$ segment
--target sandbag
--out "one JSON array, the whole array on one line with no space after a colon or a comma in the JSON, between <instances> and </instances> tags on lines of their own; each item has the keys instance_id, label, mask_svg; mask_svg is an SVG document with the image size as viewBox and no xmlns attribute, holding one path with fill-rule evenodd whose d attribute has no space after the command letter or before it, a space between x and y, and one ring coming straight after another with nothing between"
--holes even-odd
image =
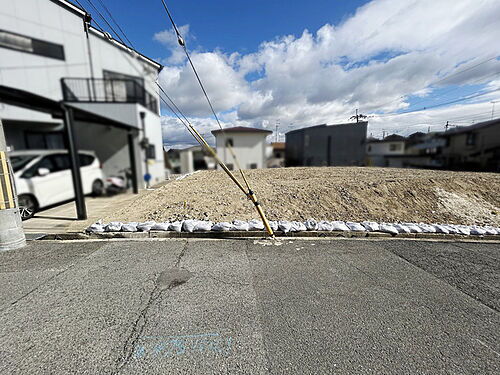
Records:
<instances>
[{"instance_id":1,"label":"sandbag","mask_svg":"<svg viewBox=\"0 0 500 375\"><path fill-rule=\"evenodd\" d=\"M460 232L456 226L448 224L442 224L443 227L447 229L450 234L460 234Z\"/></svg>"},{"instance_id":2,"label":"sandbag","mask_svg":"<svg viewBox=\"0 0 500 375\"><path fill-rule=\"evenodd\" d=\"M137 226L137 230L143 232L149 232L155 224L155 222L153 221L149 221L147 222L143 222L138 224Z\"/></svg>"},{"instance_id":3,"label":"sandbag","mask_svg":"<svg viewBox=\"0 0 500 375\"><path fill-rule=\"evenodd\" d=\"M334 231L342 231L349 232L350 230L350 228L342 221L332 221L331 223L333 232Z\"/></svg>"},{"instance_id":4,"label":"sandbag","mask_svg":"<svg viewBox=\"0 0 500 375\"><path fill-rule=\"evenodd\" d=\"M333 229L333 225L328 221L323 220L318 223L317 228L318 231L332 231Z\"/></svg>"},{"instance_id":5,"label":"sandbag","mask_svg":"<svg viewBox=\"0 0 500 375\"><path fill-rule=\"evenodd\" d=\"M494 235L498 234L497 230L495 228L488 226L486 226L484 227L481 228L486 232L487 235Z\"/></svg>"},{"instance_id":6,"label":"sandbag","mask_svg":"<svg viewBox=\"0 0 500 375\"><path fill-rule=\"evenodd\" d=\"M436 229L436 233L448 234L450 233L448 229L444 226L439 224L432 224L432 226Z\"/></svg>"},{"instance_id":7,"label":"sandbag","mask_svg":"<svg viewBox=\"0 0 500 375\"><path fill-rule=\"evenodd\" d=\"M404 225L399 223L398 223L393 224L393 225L399 233L407 233L405 234L411 233L411 231L408 227Z\"/></svg>"},{"instance_id":8,"label":"sandbag","mask_svg":"<svg viewBox=\"0 0 500 375\"><path fill-rule=\"evenodd\" d=\"M400 232L391 224L385 223L381 223L379 226L379 230L380 232L389 233L393 235L396 235Z\"/></svg>"},{"instance_id":9,"label":"sandbag","mask_svg":"<svg viewBox=\"0 0 500 375\"><path fill-rule=\"evenodd\" d=\"M471 226L470 229L470 234L475 235L485 235L486 233L487 232L483 229L479 227L475 226Z\"/></svg>"},{"instance_id":10,"label":"sandbag","mask_svg":"<svg viewBox=\"0 0 500 375\"><path fill-rule=\"evenodd\" d=\"M170 227L170 223L168 222L164 222L166 223L157 223L153 224L153 225L150 230L157 231L168 231Z\"/></svg>"},{"instance_id":11,"label":"sandbag","mask_svg":"<svg viewBox=\"0 0 500 375\"><path fill-rule=\"evenodd\" d=\"M249 229L249 224L245 221L237 220L233 220L232 225L233 223L233 228L230 230L241 231L248 231Z\"/></svg>"},{"instance_id":12,"label":"sandbag","mask_svg":"<svg viewBox=\"0 0 500 375\"><path fill-rule=\"evenodd\" d=\"M457 225L456 227L458 230L460 234L465 235L470 235L470 228L468 226L462 225Z\"/></svg>"},{"instance_id":13,"label":"sandbag","mask_svg":"<svg viewBox=\"0 0 500 375\"><path fill-rule=\"evenodd\" d=\"M318 228L318 224L316 220L312 219L307 219L304 224L307 230L312 231L316 231Z\"/></svg>"},{"instance_id":14,"label":"sandbag","mask_svg":"<svg viewBox=\"0 0 500 375\"><path fill-rule=\"evenodd\" d=\"M111 222L107 224L104 229L107 232L118 232L121 230L122 224L121 222Z\"/></svg>"},{"instance_id":15,"label":"sandbag","mask_svg":"<svg viewBox=\"0 0 500 375\"><path fill-rule=\"evenodd\" d=\"M256 220L257 219L253 219L248 222L249 226L249 230L252 231L259 230L263 230L265 227L262 221Z\"/></svg>"},{"instance_id":16,"label":"sandbag","mask_svg":"<svg viewBox=\"0 0 500 375\"><path fill-rule=\"evenodd\" d=\"M131 222L127 223L123 223L121 229L122 232L137 232L137 222Z\"/></svg>"},{"instance_id":17,"label":"sandbag","mask_svg":"<svg viewBox=\"0 0 500 375\"><path fill-rule=\"evenodd\" d=\"M220 222L222 223L217 223L212 226L211 230L214 231L227 231L232 230L233 227L234 229L234 225L232 223L226 222Z\"/></svg>"},{"instance_id":18,"label":"sandbag","mask_svg":"<svg viewBox=\"0 0 500 375\"><path fill-rule=\"evenodd\" d=\"M346 226L352 231L362 232L366 231L366 228L362 225L360 223L354 222L345 222Z\"/></svg>"},{"instance_id":19,"label":"sandbag","mask_svg":"<svg viewBox=\"0 0 500 375\"><path fill-rule=\"evenodd\" d=\"M190 219L188 220L184 220L182 223L182 231L188 232L190 233L194 232L196 224L199 221Z\"/></svg>"},{"instance_id":20,"label":"sandbag","mask_svg":"<svg viewBox=\"0 0 500 375\"><path fill-rule=\"evenodd\" d=\"M361 223L366 230L371 232L378 231L379 229L379 224L375 222L373 222L365 221Z\"/></svg>"},{"instance_id":21,"label":"sandbag","mask_svg":"<svg viewBox=\"0 0 500 375\"><path fill-rule=\"evenodd\" d=\"M194 231L200 231L204 232L207 231L211 231L213 224L211 221L198 221L195 226Z\"/></svg>"},{"instance_id":22,"label":"sandbag","mask_svg":"<svg viewBox=\"0 0 500 375\"><path fill-rule=\"evenodd\" d=\"M291 223L287 221L280 221L279 220L278 225L279 230L283 231L284 233L288 233L291 229Z\"/></svg>"},{"instance_id":23,"label":"sandbag","mask_svg":"<svg viewBox=\"0 0 500 375\"><path fill-rule=\"evenodd\" d=\"M183 222L181 221L176 221L169 224L168 230L177 232L181 232L182 230Z\"/></svg>"},{"instance_id":24,"label":"sandbag","mask_svg":"<svg viewBox=\"0 0 500 375\"><path fill-rule=\"evenodd\" d=\"M419 228L421 228L423 233L436 233L436 228L435 228L431 225L423 223L418 223L420 224L417 224Z\"/></svg>"},{"instance_id":25,"label":"sandbag","mask_svg":"<svg viewBox=\"0 0 500 375\"><path fill-rule=\"evenodd\" d=\"M290 231L293 232L300 232L307 231L307 229L303 222L296 221L292 221L291 224Z\"/></svg>"},{"instance_id":26,"label":"sandbag","mask_svg":"<svg viewBox=\"0 0 500 375\"><path fill-rule=\"evenodd\" d=\"M95 223L90 225L86 230L87 232L94 233L101 233L105 231L105 226L101 223L103 222L99 221Z\"/></svg>"},{"instance_id":27,"label":"sandbag","mask_svg":"<svg viewBox=\"0 0 500 375\"><path fill-rule=\"evenodd\" d=\"M422 229L417 225L414 223L403 223L410 231L412 233L422 233Z\"/></svg>"},{"instance_id":28,"label":"sandbag","mask_svg":"<svg viewBox=\"0 0 500 375\"><path fill-rule=\"evenodd\" d=\"M269 221L269 224L272 230L274 231L278 231L279 228L278 223L277 221Z\"/></svg>"}]
</instances>

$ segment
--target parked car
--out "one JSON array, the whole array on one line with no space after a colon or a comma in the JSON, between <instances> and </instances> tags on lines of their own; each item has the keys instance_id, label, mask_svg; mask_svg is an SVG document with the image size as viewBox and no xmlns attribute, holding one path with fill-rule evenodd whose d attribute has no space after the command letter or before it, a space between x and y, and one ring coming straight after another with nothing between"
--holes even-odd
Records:
<instances>
[{"instance_id":1,"label":"parked car","mask_svg":"<svg viewBox=\"0 0 500 375\"><path fill-rule=\"evenodd\" d=\"M10 152L10 158L15 180L21 216L23 220L30 218L41 208L74 199L74 192L68 152L64 150L25 150ZM79 151L79 156L81 167L82 185L84 194L102 195L104 191L104 177L99 160L93 152L85 151Z\"/></svg>"}]
</instances>

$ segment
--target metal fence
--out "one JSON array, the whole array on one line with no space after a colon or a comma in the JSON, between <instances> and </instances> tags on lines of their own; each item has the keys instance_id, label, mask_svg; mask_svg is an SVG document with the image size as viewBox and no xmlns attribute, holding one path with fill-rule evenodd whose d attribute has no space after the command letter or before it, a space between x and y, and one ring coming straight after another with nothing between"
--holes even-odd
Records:
<instances>
[{"instance_id":1,"label":"metal fence","mask_svg":"<svg viewBox=\"0 0 500 375\"><path fill-rule=\"evenodd\" d=\"M135 80L131 79L118 79L66 78L61 79L64 101L71 102L127 103L137 103L141 104L152 111L158 114L158 103L156 98L151 94L139 83Z\"/></svg>"}]
</instances>

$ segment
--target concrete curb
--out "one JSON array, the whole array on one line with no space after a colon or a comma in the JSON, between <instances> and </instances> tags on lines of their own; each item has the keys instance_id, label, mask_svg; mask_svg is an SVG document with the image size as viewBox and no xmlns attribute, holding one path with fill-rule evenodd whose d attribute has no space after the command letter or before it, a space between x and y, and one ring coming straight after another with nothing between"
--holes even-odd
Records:
<instances>
[{"instance_id":1,"label":"concrete curb","mask_svg":"<svg viewBox=\"0 0 500 375\"><path fill-rule=\"evenodd\" d=\"M267 238L265 231L255 231L197 232L149 231L151 232L125 232L83 233L78 233L46 234L39 240L73 240L100 239L104 240L115 239L166 239L170 238L174 239L183 238L217 239L252 238ZM419 239L442 240L454 240L458 241L463 240L485 240L500 241L500 235L487 235L483 236L475 235L465 236L467 235L447 234L422 233L402 234L392 235L388 233L378 232L350 232L334 231L330 232L309 231L305 232L290 232L286 233L280 232L275 233L277 238L351 238L393 239Z\"/></svg>"}]
</instances>

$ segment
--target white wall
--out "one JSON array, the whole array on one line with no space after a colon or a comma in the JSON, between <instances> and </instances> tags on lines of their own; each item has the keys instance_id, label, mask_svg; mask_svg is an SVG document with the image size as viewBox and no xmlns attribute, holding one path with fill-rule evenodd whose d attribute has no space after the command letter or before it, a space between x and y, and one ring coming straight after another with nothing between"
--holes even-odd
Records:
<instances>
[{"instance_id":1,"label":"white wall","mask_svg":"<svg viewBox=\"0 0 500 375\"><path fill-rule=\"evenodd\" d=\"M404 141L396 141L392 142L388 141L386 142L372 142L368 143L367 148L367 155L403 155L405 152L405 145ZM391 144L397 149L391 150Z\"/></svg>"},{"instance_id":2,"label":"white wall","mask_svg":"<svg viewBox=\"0 0 500 375\"><path fill-rule=\"evenodd\" d=\"M242 169L250 169L250 165L253 163L257 163L257 168L266 168L266 140L267 134L263 133L239 133L226 132L225 135L218 133L216 136L216 150L219 157L226 164L232 164L235 170L237 168L236 164L229 150L225 146L225 139L233 139L233 149Z\"/></svg>"}]
</instances>

